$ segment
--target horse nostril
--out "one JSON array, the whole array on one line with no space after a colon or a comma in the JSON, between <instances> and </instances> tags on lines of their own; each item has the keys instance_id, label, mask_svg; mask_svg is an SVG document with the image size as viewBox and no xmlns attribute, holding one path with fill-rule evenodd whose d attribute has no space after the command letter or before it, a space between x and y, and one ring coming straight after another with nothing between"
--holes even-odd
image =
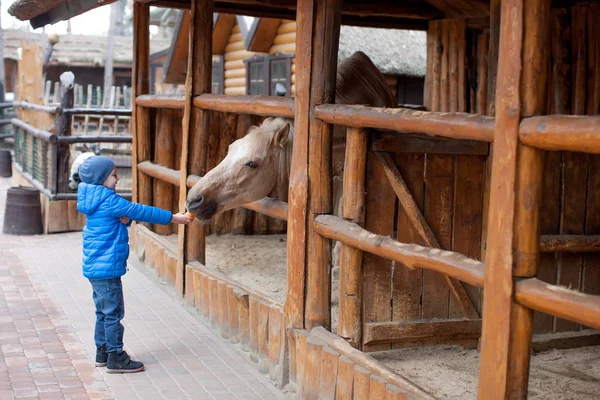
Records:
<instances>
[{"instance_id":1,"label":"horse nostril","mask_svg":"<svg viewBox=\"0 0 600 400\"><path fill-rule=\"evenodd\" d=\"M202 205L204 201L204 197L201 195L199 195L196 199L189 203L188 204L188 209L196 209Z\"/></svg>"}]
</instances>

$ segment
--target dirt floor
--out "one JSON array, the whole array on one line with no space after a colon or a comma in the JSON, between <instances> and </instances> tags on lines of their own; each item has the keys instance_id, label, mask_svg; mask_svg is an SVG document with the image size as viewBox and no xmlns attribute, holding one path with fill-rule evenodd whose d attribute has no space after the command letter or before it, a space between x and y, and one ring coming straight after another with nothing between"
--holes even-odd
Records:
<instances>
[{"instance_id":1,"label":"dirt floor","mask_svg":"<svg viewBox=\"0 0 600 400\"><path fill-rule=\"evenodd\" d=\"M286 235L252 236L212 235L207 238L207 265L248 287L261 293L274 300L283 304L285 299L286 275ZM476 398L479 363L479 353L473 349L465 349L455 346L432 346L419 348L370 353L375 358L425 389L440 399L467 400ZM529 390L529 398L543 400L583 400L600 399L600 346L566 350L552 350L535 354L532 358L532 365ZM337 326L337 280L334 272L334 286L332 290L333 328L334 333Z\"/></svg>"}]
</instances>

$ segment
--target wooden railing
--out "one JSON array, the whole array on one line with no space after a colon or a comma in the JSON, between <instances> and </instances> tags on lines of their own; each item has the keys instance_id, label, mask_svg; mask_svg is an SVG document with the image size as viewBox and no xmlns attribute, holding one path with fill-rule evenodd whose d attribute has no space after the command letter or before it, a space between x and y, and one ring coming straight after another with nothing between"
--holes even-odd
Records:
<instances>
[{"instance_id":1,"label":"wooden railing","mask_svg":"<svg viewBox=\"0 0 600 400\"><path fill-rule=\"evenodd\" d=\"M87 109L63 108L59 106L44 106L21 101L11 103L15 108L19 108L51 114L57 119L56 125L58 126L62 123L65 130L61 135L38 128L22 120L15 118L9 120L15 131L13 135L15 142L15 167L30 183L51 200L71 200L77 198L77 194L64 190L67 181L70 166L65 162L69 162L68 145L90 143L132 143L132 136L70 136L71 125L58 120L67 115L93 113L97 115L109 115L116 110L102 109ZM131 110L117 110L122 115L131 115ZM131 198L131 193L119 193L122 197Z\"/></svg>"}]
</instances>

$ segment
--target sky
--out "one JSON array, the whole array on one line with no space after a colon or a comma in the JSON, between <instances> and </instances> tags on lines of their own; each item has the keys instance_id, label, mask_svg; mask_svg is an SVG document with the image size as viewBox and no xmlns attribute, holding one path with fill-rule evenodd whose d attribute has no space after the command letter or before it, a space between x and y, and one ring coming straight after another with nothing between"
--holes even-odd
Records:
<instances>
[{"instance_id":1,"label":"sky","mask_svg":"<svg viewBox=\"0 0 600 400\"><path fill-rule=\"evenodd\" d=\"M110 11L111 7L108 5L100 7L71 19L72 33L82 35L104 35L108 32L110 17ZM4 0L1 4L1 24L3 29L9 29L18 27L29 26L29 22L23 22L11 16L7 10L14 1L10 0ZM67 33L67 21L62 21L55 24L46 26L46 33L56 33L60 35ZM40 27L33 32L43 32Z\"/></svg>"}]
</instances>

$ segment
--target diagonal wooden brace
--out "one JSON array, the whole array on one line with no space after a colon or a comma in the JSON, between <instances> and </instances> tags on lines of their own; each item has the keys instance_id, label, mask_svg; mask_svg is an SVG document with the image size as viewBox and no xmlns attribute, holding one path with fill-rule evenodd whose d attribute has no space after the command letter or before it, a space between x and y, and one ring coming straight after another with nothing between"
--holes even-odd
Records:
<instances>
[{"instance_id":1,"label":"diagonal wooden brace","mask_svg":"<svg viewBox=\"0 0 600 400\"><path fill-rule=\"evenodd\" d=\"M421 212L406 185L400 173L392 159L389 153L375 152L378 159L382 164L385 170L387 176L402 206L406 212L413 226L419 235L428 247L437 248L442 248ZM469 319L479 319L480 317L470 298L468 296L462 284L459 280L443 275L447 286L458 303L465 317Z\"/></svg>"}]
</instances>

